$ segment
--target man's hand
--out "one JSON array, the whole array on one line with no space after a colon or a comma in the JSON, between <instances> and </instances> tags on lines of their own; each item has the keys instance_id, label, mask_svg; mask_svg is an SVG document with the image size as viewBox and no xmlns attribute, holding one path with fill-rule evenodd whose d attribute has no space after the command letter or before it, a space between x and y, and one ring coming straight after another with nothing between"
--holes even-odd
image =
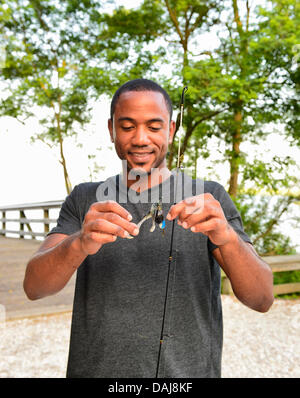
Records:
<instances>
[{"instance_id":1,"label":"man's hand","mask_svg":"<svg viewBox=\"0 0 300 398\"><path fill-rule=\"evenodd\" d=\"M256 253L249 243L242 241L233 229L228 223L225 217L220 204L211 194L207 193L186 199L171 207L167 219L172 220L178 217L178 224L187 229L189 228L194 232L201 232L209 237L211 241L219 247L212 252L214 256L230 280L234 293L239 300L252 309L262 312L266 312L272 304L274 299L273 292L273 276L270 268Z\"/></svg>"},{"instance_id":2,"label":"man's hand","mask_svg":"<svg viewBox=\"0 0 300 398\"><path fill-rule=\"evenodd\" d=\"M117 236L124 238L130 235L136 235L139 233L139 229L137 225L130 222L133 219L130 213L116 202L112 201L105 201L103 202L97 202L92 204L86 214L79 237L81 244L81 248L86 255L95 254L101 247L104 243L114 242L117 238Z\"/></svg>"},{"instance_id":3,"label":"man's hand","mask_svg":"<svg viewBox=\"0 0 300 398\"><path fill-rule=\"evenodd\" d=\"M172 206L167 216L167 220L172 220L178 217L178 224L187 229L191 229L192 232L200 232L208 236L211 241L218 246L222 246L236 238L236 235L233 229L231 228L226 219L220 204L210 193L200 194L200 195L184 199L177 204Z\"/></svg>"}]
</instances>

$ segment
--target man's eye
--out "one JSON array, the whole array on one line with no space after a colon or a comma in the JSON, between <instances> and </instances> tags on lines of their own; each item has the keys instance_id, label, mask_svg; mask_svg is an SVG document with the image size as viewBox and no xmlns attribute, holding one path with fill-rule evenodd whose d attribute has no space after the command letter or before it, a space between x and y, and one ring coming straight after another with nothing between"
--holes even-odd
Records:
<instances>
[{"instance_id":1,"label":"man's eye","mask_svg":"<svg viewBox=\"0 0 300 398\"><path fill-rule=\"evenodd\" d=\"M135 127L131 126L121 126L121 128L125 131L129 131Z\"/></svg>"},{"instance_id":2,"label":"man's eye","mask_svg":"<svg viewBox=\"0 0 300 398\"><path fill-rule=\"evenodd\" d=\"M156 131L162 130L161 129L161 127L151 126L149 126L149 128L150 130L155 132Z\"/></svg>"}]
</instances>

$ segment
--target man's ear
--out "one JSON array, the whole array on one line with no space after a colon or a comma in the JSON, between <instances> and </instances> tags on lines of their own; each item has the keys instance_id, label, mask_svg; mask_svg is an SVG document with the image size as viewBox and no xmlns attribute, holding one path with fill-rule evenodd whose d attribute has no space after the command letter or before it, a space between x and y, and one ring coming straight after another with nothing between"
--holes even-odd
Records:
<instances>
[{"instance_id":1,"label":"man's ear","mask_svg":"<svg viewBox=\"0 0 300 398\"><path fill-rule=\"evenodd\" d=\"M169 133L169 137L168 144L171 144L173 141L174 136L176 128L176 124L175 121L171 120L170 122Z\"/></svg>"},{"instance_id":2,"label":"man's ear","mask_svg":"<svg viewBox=\"0 0 300 398\"><path fill-rule=\"evenodd\" d=\"M112 119L108 119L108 129L110 134L111 140L111 142L114 142L114 136L113 127L113 123Z\"/></svg>"}]
</instances>

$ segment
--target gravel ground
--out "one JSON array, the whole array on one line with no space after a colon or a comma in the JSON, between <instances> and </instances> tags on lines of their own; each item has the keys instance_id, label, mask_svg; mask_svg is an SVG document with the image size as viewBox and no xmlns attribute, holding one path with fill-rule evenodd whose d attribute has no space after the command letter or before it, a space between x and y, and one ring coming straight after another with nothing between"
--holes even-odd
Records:
<instances>
[{"instance_id":1,"label":"gravel ground","mask_svg":"<svg viewBox=\"0 0 300 398\"><path fill-rule=\"evenodd\" d=\"M300 378L300 300L276 300L267 314L258 313L249 309L232 297L222 295L224 323L224 341L222 371L222 378ZM65 371L67 362L71 316L70 312L63 314L4 322L0 322L0 378L21 378L61 378L65 377Z\"/></svg>"}]
</instances>

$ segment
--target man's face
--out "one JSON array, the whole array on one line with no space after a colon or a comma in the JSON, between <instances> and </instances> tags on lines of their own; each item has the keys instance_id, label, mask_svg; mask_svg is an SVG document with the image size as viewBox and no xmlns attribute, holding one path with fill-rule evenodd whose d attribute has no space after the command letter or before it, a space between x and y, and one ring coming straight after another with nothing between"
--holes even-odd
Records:
<instances>
[{"instance_id":1,"label":"man's face","mask_svg":"<svg viewBox=\"0 0 300 398\"><path fill-rule=\"evenodd\" d=\"M120 159L127 161L127 166L128 170L134 169L150 173L152 168L161 168L166 166L166 155L168 146L172 141L175 129L175 122L170 120L170 116L163 96L160 92L146 91L132 91L121 94L117 103L113 117L113 123L109 119L108 124L111 137L115 144L116 151Z\"/></svg>"}]
</instances>

